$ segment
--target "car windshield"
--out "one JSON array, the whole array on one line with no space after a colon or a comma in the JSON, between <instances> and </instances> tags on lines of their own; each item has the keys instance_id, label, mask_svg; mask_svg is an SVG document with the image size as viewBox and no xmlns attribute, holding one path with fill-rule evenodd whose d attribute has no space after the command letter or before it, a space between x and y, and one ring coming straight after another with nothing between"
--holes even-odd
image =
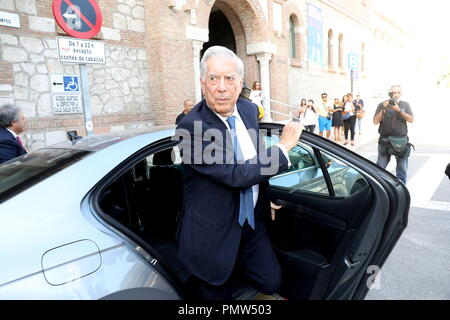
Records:
<instances>
[{"instance_id":1,"label":"car windshield","mask_svg":"<svg viewBox=\"0 0 450 320\"><path fill-rule=\"evenodd\" d=\"M65 149L52 149L48 148L39 150L34 152L17 158L0 165L0 203L13 196L19 192L41 181L68 166L76 162L91 152L83 150Z\"/></svg>"}]
</instances>

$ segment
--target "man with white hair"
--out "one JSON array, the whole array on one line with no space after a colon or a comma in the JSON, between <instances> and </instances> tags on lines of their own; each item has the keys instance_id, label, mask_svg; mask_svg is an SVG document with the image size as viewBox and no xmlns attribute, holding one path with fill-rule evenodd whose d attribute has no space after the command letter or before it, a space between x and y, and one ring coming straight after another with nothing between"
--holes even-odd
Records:
<instances>
[{"instance_id":1,"label":"man with white hair","mask_svg":"<svg viewBox=\"0 0 450 320\"><path fill-rule=\"evenodd\" d=\"M395 155L397 163L396 170L396 175L402 182L406 184L407 176L408 160L411 150L411 145L409 141L407 126L407 122L412 123L414 118L411 108L408 102L402 101L400 99L402 93L400 85L393 85L388 92L390 99L379 104L375 112L373 120L374 124L379 124L378 131L380 135L378 147L378 154L377 165L386 168L390 161L391 155Z\"/></svg>"},{"instance_id":2,"label":"man with white hair","mask_svg":"<svg viewBox=\"0 0 450 320\"><path fill-rule=\"evenodd\" d=\"M0 107L0 164L27 153L18 135L23 132L26 124L24 116L20 109L10 104L5 104Z\"/></svg>"},{"instance_id":3,"label":"man with white hair","mask_svg":"<svg viewBox=\"0 0 450 320\"><path fill-rule=\"evenodd\" d=\"M267 149L259 147L264 145L258 134L258 110L255 104L239 97L243 84L244 67L242 62L232 51L220 46L214 46L206 50L201 61L201 85L204 98L178 125L176 135L182 136L181 148L184 166L184 198L183 209L178 236L178 248L180 261L193 275L195 297L206 300L228 300L232 298L231 274L241 273L265 294L275 294L281 284L281 271L266 230L271 217L270 200L268 192L268 182L269 178L287 169L289 162L287 152L298 143L302 128L298 123L289 123L284 128L278 144ZM270 174L264 173L267 168L275 168ZM212 160L204 156L208 152L213 156Z\"/></svg>"}]
</instances>

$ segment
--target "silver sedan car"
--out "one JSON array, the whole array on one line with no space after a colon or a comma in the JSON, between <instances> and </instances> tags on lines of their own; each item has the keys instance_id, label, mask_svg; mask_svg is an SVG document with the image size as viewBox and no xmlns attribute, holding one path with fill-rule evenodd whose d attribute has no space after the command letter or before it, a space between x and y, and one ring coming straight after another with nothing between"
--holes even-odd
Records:
<instances>
[{"instance_id":1,"label":"silver sedan car","mask_svg":"<svg viewBox=\"0 0 450 320\"><path fill-rule=\"evenodd\" d=\"M190 275L178 259L176 233L183 201L183 167L173 127L153 127L131 132L85 137L38 150L0 165L0 289L0 299L190 299ZM384 263L406 226L410 200L408 191L396 177L356 154L319 136L304 132L298 144L289 154L292 167L269 180L271 201L282 206L270 227L270 236L282 270L282 283L279 294L289 300L324 299L363 299L370 288L371 282ZM234 299L252 299L258 294L245 280L235 277ZM282 128L279 124L267 123L260 126L267 146L277 143Z\"/></svg>"}]
</instances>

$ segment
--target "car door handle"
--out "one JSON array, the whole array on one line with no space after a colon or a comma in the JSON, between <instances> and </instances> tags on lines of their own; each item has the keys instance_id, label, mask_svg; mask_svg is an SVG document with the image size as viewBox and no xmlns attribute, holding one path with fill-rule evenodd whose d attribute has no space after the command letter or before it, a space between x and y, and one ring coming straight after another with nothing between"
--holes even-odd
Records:
<instances>
[{"instance_id":1,"label":"car door handle","mask_svg":"<svg viewBox=\"0 0 450 320\"><path fill-rule=\"evenodd\" d=\"M278 199L274 200L272 202L277 205L284 207L290 206L288 205L290 204L286 201Z\"/></svg>"},{"instance_id":2,"label":"car door handle","mask_svg":"<svg viewBox=\"0 0 450 320\"><path fill-rule=\"evenodd\" d=\"M362 262L360 261L356 261L354 262L349 259L351 258L345 257L344 260L345 264L351 269L352 269L356 266Z\"/></svg>"}]
</instances>

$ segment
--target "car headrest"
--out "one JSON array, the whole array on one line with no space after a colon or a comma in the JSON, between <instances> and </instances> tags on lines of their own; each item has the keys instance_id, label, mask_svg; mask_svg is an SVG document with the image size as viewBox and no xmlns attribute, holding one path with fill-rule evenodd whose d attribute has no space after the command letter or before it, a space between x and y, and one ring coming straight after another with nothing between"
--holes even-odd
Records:
<instances>
[{"instance_id":1,"label":"car headrest","mask_svg":"<svg viewBox=\"0 0 450 320\"><path fill-rule=\"evenodd\" d=\"M134 166L133 169L134 178L137 179L147 179L148 177L148 168L146 160L144 159L145 160L141 161Z\"/></svg>"},{"instance_id":2,"label":"car headrest","mask_svg":"<svg viewBox=\"0 0 450 320\"><path fill-rule=\"evenodd\" d=\"M153 165L159 165L157 166L168 165L173 165L174 163L172 159L172 150L174 149L170 148L172 149L167 149L156 153L153 157Z\"/></svg>"}]
</instances>

